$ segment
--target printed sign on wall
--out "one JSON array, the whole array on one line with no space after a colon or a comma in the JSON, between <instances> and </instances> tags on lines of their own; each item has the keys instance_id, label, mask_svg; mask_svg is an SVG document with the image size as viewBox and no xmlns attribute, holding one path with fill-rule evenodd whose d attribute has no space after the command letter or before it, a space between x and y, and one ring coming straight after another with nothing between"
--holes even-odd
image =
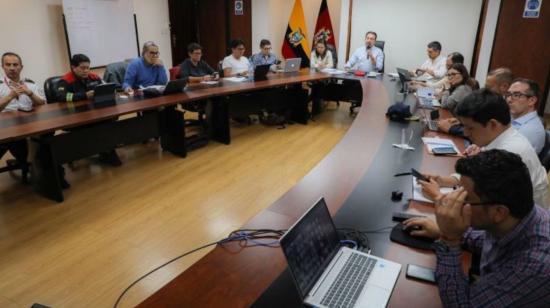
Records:
<instances>
[{"instance_id":1,"label":"printed sign on wall","mask_svg":"<svg viewBox=\"0 0 550 308\"><path fill-rule=\"evenodd\" d=\"M241 0L236 0L235 3L235 15L242 15L244 14L243 7L243 1Z\"/></svg>"},{"instance_id":2,"label":"printed sign on wall","mask_svg":"<svg viewBox=\"0 0 550 308\"><path fill-rule=\"evenodd\" d=\"M523 18L539 18L541 5L542 4L542 0L526 0L523 14Z\"/></svg>"}]
</instances>

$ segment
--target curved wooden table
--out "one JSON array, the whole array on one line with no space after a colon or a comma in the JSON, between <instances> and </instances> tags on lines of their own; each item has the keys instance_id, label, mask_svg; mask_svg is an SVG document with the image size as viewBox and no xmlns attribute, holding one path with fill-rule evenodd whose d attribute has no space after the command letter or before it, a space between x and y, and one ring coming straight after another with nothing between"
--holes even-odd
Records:
<instances>
[{"instance_id":1,"label":"curved wooden table","mask_svg":"<svg viewBox=\"0 0 550 308\"><path fill-rule=\"evenodd\" d=\"M357 116L349 130L337 146L312 170L298 183L273 204L245 224L244 228L258 228L285 229L292 225L319 197L324 196L332 215L337 213L369 170L377 167L375 161L380 151L389 128L396 129L391 125L400 125L389 121L384 115L388 107L394 100L390 95L391 91L379 80L361 79L363 94L363 103ZM215 249L141 303L138 307L249 307L286 268L286 262L280 248L253 247L242 249L234 242ZM390 307L402 307L406 305L413 305L417 307L439 307L441 304L436 285L408 280L405 276L406 263L435 267L435 257L433 253L413 249L389 242L389 236L387 242L388 247L382 255L374 254L404 264L401 274L389 303ZM422 146L415 151L422 157L421 170L443 173L452 171L456 158L444 158L431 156ZM433 212L432 207L413 202L411 206L422 212ZM462 149L462 141L457 138L455 142Z\"/></svg>"}]
</instances>

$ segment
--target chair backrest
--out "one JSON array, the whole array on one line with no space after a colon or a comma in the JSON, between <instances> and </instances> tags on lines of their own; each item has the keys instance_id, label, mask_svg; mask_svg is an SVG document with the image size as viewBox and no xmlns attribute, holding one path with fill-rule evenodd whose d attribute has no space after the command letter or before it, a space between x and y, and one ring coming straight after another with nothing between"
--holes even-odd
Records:
<instances>
[{"instance_id":1,"label":"chair backrest","mask_svg":"<svg viewBox=\"0 0 550 308\"><path fill-rule=\"evenodd\" d=\"M223 60L220 60L218 63L218 70L220 78L223 78L224 76L223 64Z\"/></svg>"},{"instance_id":2,"label":"chair backrest","mask_svg":"<svg viewBox=\"0 0 550 308\"><path fill-rule=\"evenodd\" d=\"M382 70L381 68L380 73L384 73L385 65L385 55L384 51L385 41L375 41L375 46L381 49L384 55Z\"/></svg>"},{"instance_id":3,"label":"chair backrest","mask_svg":"<svg viewBox=\"0 0 550 308\"><path fill-rule=\"evenodd\" d=\"M546 129L545 142L544 146L543 148L538 155L542 165L544 166L547 172L550 170L550 131Z\"/></svg>"},{"instance_id":4,"label":"chair backrest","mask_svg":"<svg viewBox=\"0 0 550 308\"><path fill-rule=\"evenodd\" d=\"M336 46L330 45L332 44L327 44L327 49L331 51L333 63L334 67L337 67L338 61L337 51L335 47Z\"/></svg>"},{"instance_id":5,"label":"chair backrest","mask_svg":"<svg viewBox=\"0 0 550 308\"><path fill-rule=\"evenodd\" d=\"M176 66L169 69L170 79L170 80L174 80L179 79L181 75L180 66Z\"/></svg>"},{"instance_id":6,"label":"chair backrest","mask_svg":"<svg viewBox=\"0 0 550 308\"><path fill-rule=\"evenodd\" d=\"M55 76L49 78L45 80L44 85L44 93L46 97L47 103L53 103L57 102L57 94L58 84L61 79L61 76Z\"/></svg>"},{"instance_id":7,"label":"chair backrest","mask_svg":"<svg viewBox=\"0 0 550 308\"><path fill-rule=\"evenodd\" d=\"M107 65L104 73L103 80L108 83L114 83L118 86L121 87L124 81L124 79L125 73L129 63L129 61L122 61L113 63Z\"/></svg>"}]
</instances>

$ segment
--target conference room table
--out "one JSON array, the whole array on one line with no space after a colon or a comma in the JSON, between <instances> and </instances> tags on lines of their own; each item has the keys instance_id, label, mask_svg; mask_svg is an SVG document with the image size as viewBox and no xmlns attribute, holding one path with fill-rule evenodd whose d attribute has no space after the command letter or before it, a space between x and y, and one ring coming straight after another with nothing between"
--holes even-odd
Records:
<instances>
[{"instance_id":1,"label":"conference room table","mask_svg":"<svg viewBox=\"0 0 550 308\"><path fill-rule=\"evenodd\" d=\"M314 72L306 69L292 74L269 74L267 80L259 81L230 82L222 79L219 83L212 85L201 84L188 86L184 92L151 98L117 95L116 104L111 106L95 107L92 101L69 102L48 104L35 107L31 112L0 112L0 143L8 142L30 137L31 142L36 145L36 152L33 159L33 173L32 182L35 191L53 200L60 202L64 200L61 184L61 173L59 165L83 158L127 144L138 143L148 139L160 137L161 148L184 158L187 153L183 112L177 110L174 106L201 100L208 100L210 113L209 123L212 139L226 144L230 143L229 107L224 99L236 94L247 93L272 88L288 89L289 93L306 82L330 79L330 75ZM298 115L298 122L307 123L307 102L299 102L302 106ZM140 113L139 117L123 117L124 115ZM64 133L54 134L62 129Z\"/></svg>"},{"instance_id":2,"label":"conference room table","mask_svg":"<svg viewBox=\"0 0 550 308\"><path fill-rule=\"evenodd\" d=\"M447 174L452 172L457 157L434 156L427 151L421 140L421 136L437 136L442 134L425 130L423 123L416 122L401 123L389 121L385 114L389 106L401 100L410 105L417 102L413 95L398 94L399 85L397 80L387 75L373 79L346 75L329 77L360 81L363 98L361 107L347 133L328 155L291 189L245 224L244 229L289 229L319 198L324 197L337 227L375 231L367 234L372 254L402 264L401 272L389 302L388 307L442 307L436 285L406 278L405 271L408 263L434 268L437 259L432 251L415 249L389 241L389 229L395 224L392 220L392 213L398 209L433 216L433 205L415 201L408 201L412 194L412 178L407 176L394 177L396 173L410 172L411 167L427 173ZM240 243L231 242L219 245L186 270L142 302L139 307L301 307L302 303L290 276L284 256L280 248L256 246L243 248ZM407 137L412 136L410 144L416 150L410 151L397 148L391 145L400 142L404 130ZM445 135L440 137L452 139L460 150L464 150L464 141L460 138ZM392 191L404 192L403 201L395 202L390 199ZM465 271L470 263L470 255L466 252L463 258ZM441 111L442 117L449 116L445 111Z\"/></svg>"}]
</instances>

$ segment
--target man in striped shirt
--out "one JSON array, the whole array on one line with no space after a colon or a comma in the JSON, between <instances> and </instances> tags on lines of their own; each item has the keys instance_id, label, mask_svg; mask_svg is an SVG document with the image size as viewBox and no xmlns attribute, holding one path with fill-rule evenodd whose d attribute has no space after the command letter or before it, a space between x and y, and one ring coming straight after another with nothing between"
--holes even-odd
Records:
<instances>
[{"instance_id":1,"label":"man in striped shirt","mask_svg":"<svg viewBox=\"0 0 550 308\"><path fill-rule=\"evenodd\" d=\"M423 229L410 234L438 238L434 245L437 256L436 278L444 307L550 307L550 234L550 216L548 211L534 204L529 171L518 155L502 150L489 150L475 156L462 158L456 162L455 170L462 175L460 180L461 188L436 200L436 221L425 219L411 219L404 222L407 227L419 226ZM462 268L462 248L481 255L480 276L476 282L470 284Z\"/></svg>"}]
</instances>

